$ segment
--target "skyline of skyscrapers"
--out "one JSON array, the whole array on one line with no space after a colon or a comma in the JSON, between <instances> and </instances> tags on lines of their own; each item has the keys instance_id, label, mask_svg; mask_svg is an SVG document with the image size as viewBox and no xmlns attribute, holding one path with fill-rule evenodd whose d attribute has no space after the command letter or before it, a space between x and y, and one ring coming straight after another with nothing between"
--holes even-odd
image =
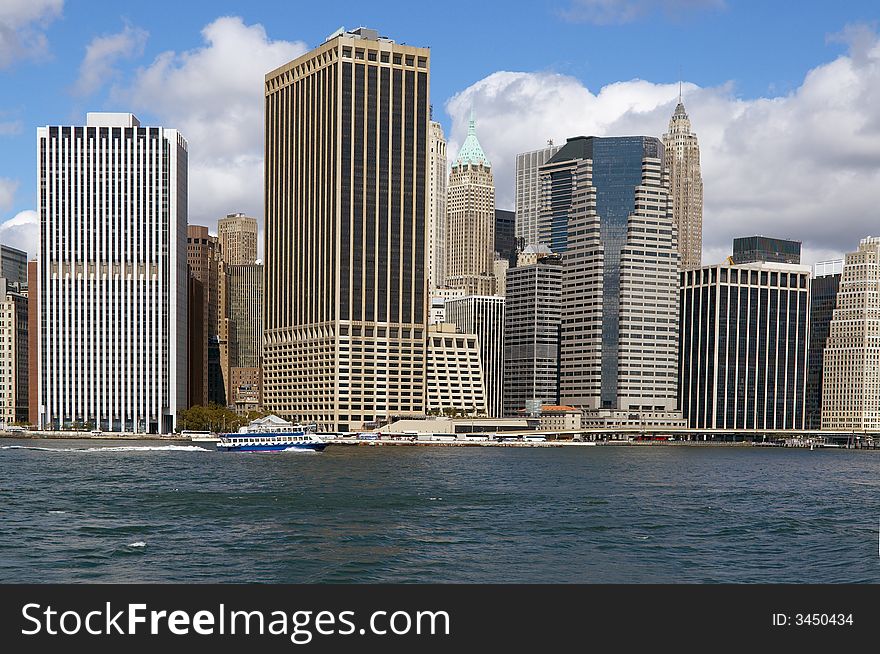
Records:
<instances>
[{"instance_id":1,"label":"skyline of skyscrapers","mask_svg":"<svg viewBox=\"0 0 880 654\"><path fill-rule=\"evenodd\" d=\"M314 50L265 75L266 270L257 261L259 221L238 211L219 219L216 237L203 226L186 224L186 142L173 130L142 127L132 114L88 114L85 127L40 127L42 251L30 281L25 252L0 244L0 269L17 277L25 310L28 281L39 300L33 353L40 424L71 426L84 424L162 433L174 428L177 407L217 401L244 411L260 407L265 396L268 410L330 430L357 430L432 409L430 378L447 355L464 365L470 356L435 339L445 328L427 329L429 322L455 325L479 347L485 411L492 416L519 413L539 401L578 406L588 424L679 424L683 409L692 424L729 423L727 403L733 401L733 425L822 426L825 338L838 328L834 357L843 358L836 275L815 273L804 296L802 287L783 292L785 276L771 262L799 263L801 242L762 236L738 237L728 265L701 266L703 184L698 143L680 96L664 137L578 137L516 156L515 212L495 209L494 170L477 137L474 115L447 178L446 137L430 112L428 49L399 45L371 28L337 32ZM754 341L747 330L744 336L759 368L793 318L798 339L809 336L809 373L799 368L800 350L770 353L775 369L745 390L700 387L710 364L723 367L741 355L732 342L717 350L744 306L729 299L735 270L753 265L760 271L757 282L743 272L735 283L747 289L746 315L778 334ZM103 359L85 367L70 357L71 342L93 354L107 347L81 330L93 320L108 320L132 314L131 333L110 343L128 355L155 347L157 330L167 358L132 381L116 374L111 383L127 395L108 410L101 386L110 374ZM188 275L179 276L181 212L186 232ZM131 215L125 214L127 183L146 199ZM678 356L685 343L695 353L686 372ZM83 161L63 160L57 148L85 153ZM64 377L54 385L45 375L56 364ZM854 399L835 399L838 419ZM174 401L148 395L173 387ZM806 384L804 416L798 406L801 382ZM678 276L677 269L703 272L711 277ZM702 330L714 326L715 353ZM65 327L74 337L67 341L52 332ZM785 317L779 303L798 298ZM804 306L811 307L806 329L800 326ZM704 291L727 302L706 304ZM770 380L784 364L787 376ZM189 373L181 392L180 369ZM167 212L155 217L157 201Z\"/></svg>"}]
</instances>

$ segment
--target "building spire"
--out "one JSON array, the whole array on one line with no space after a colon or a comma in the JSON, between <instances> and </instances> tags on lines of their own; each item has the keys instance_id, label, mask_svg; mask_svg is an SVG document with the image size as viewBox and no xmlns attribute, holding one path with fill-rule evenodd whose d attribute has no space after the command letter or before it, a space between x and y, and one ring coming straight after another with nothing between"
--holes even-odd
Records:
<instances>
[{"instance_id":1,"label":"building spire","mask_svg":"<svg viewBox=\"0 0 880 654\"><path fill-rule=\"evenodd\" d=\"M491 165L482 148L476 135L475 122L473 107L471 107L468 128L468 134L459 152L456 162L457 165L473 164L474 165L481 164L488 168Z\"/></svg>"}]
</instances>

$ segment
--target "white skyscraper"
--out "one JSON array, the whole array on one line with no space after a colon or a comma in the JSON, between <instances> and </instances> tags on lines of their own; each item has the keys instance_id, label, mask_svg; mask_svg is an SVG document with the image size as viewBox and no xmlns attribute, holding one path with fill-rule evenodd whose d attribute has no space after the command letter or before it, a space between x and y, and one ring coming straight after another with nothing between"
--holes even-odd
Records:
<instances>
[{"instance_id":1,"label":"white skyscraper","mask_svg":"<svg viewBox=\"0 0 880 654\"><path fill-rule=\"evenodd\" d=\"M93 427L108 431L168 433L174 430L178 410L187 406L187 143L176 130L141 126L135 115L123 113L88 113L86 126L48 126L37 128L40 192L39 304L38 371L39 423L41 428Z\"/></svg>"},{"instance_id":2,"label":"white skyscraper","mask_svg":"<svg viewBox=\"0 0 880 654\"><path fill-rule=\"evenodd\" d=\"M440 122L431 121L429 130L428 169L429 180L428 189L428 212L426 224L429 290L432 294L436 288L443 287L445 283L445 271L446 211L446 193L447 171L446 140Z\"/></svg>"},{"instance_id":3,"label":"white skyscraper","mask_svg":"<svg viewBox=\"0 0 880 654\"><path fill-rule=\"evenodd\" d=\"M518 154L516 158L515 199L515 237L522 240L523 247L536 244L539 242L538 223L540 210L541 190L539 184L539 167L544 164L563 147L549 144L547 147L534 151Z\"/></svg>"}]
</instances>

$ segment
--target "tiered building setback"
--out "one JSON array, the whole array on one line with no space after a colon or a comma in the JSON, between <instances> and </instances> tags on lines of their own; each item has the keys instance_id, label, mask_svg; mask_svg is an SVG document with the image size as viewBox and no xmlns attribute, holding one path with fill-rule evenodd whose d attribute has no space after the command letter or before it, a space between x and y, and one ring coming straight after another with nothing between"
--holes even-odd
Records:
<instances>
[{"instance_id":1,"label":"tiered building setback","mask_svg":"<svg viewBox=\"0 0 880 654\"><path fill-rule=\"evenodd\" d=\"M861 240L858 251L846 255L836 303L824 352L823 367L821 426L823 430L844 431L880 430L880 237L869 237Z\"/></svg>"},{"instance_id":2,"label":"tiered building setback","mask_svg":"<svg viewBox=\"0 0 880 654\"><path fill-rule=\"evenodd\" d=\"M680 97L669 123L668 132L662 136L665 150L665 161L669 175L670 193L673 205L673 212L678 234L678 248L680 255L680 269L685 270L701 267L703 207L703 185L700 160L700 148L696 134L692 132L690 120Z\"/></svg>"}]
</instances>

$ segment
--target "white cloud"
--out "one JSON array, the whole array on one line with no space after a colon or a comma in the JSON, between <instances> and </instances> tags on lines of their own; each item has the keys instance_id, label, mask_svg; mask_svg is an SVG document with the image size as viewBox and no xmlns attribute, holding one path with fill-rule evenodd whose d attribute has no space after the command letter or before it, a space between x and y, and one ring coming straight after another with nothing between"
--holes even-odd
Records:
<instances>
[{"instance_id":1,"label":"white cloud","mask_svg":"<svg viewBox=\"0 0 880 654\"><path fill-rule=\"evenodd\" d=\"M65 0L1 0L0 5L0 69L6 68L19 58L38 58L46 53L48 45L44 31L50 22L60 16Z\"/></svg>"},{"instance_id":2,"label":"white cloud","mask_svg":"<svg viewBox=\"0 0 880 654\"><path fill-rule=\"evenodd\" d=\"M120 59L128 59L142 55L149 33L139 28L126 25L122 31L115 34L94 38L86 48L86 54L80 66L79 76L74 85L74 92L78 95L86 96L92 94L115 76L115 63Z\"/></svg>"},{"instance_id":3,"label":"white cloud","mask_svg":"<svg viewBox=\"0 0 880 654\"><path fill-rule=\"evenodd\" d=\"M660 12L670 18L679 19L697 10L722 9L726 6L724 0L572 0L570 8L562 12L563 17L574 22L587 22L599 25L618 24L632 22L656 12Z\"/></svg>"},{"instance_id":4,"label":"white cloud","mask_svg":"<svg viewBox=\"0 0 880 654\"><path fill-rule=\"evenodd\" d=\"M19 181L6 178L0 178L0 211L5 211L12 207L14 199L15 193L19 185Z\"/></svg>"},{"instance_id":5,"label":"white cloud","mask_svg":"<svg viewBox=\"0 0 880 654\"><path fill-rule=\"evenodd\" d=\"M30 259L38 255L40 227L38 215L35 210L26 210L20 212L8 220L0 224L0 243L26 251Z\"/></svg>"},{"instance_id":6,"label":"white cloud","mask_svg":"<svg viewBox=\"0 0 880 654\"><path fill-rule=\"evenodd\" d=\"M159 55L151 65L139 70L131 86L113 93L117 100L126 102L136 111L143 110L158 118L164 126L178 129L189 143L189 215L191 224L205 224L213 229L217 218L238 210L259 218L263 212L263 128L264 74L307 52L305 43L269 39L261 24L245 25L240 17L220 17L202 29L204 46L184 53L166 52Z\"/></svg>"},{"instance_id":7,"label":"white cloud","mask_svg":"<svg viewBox=\"0 0 880 654\"><path fill-rule=\"evenodd\" d=\"M880 210L875 199L880 185L880 41L874 32L867 40L863 30L854 30L849 53L808 72L800 86L786 96L745 100L735 97L732 84L707 89L685 84L684 101L700 143L704 186L704 250L706 262L717 261L719 252L730 253L733 236L760 234L803 240L805 263L855 249L863 236L880 234ZM450 157L455 155L465 135L469 109L473 106L480 140L494 166L499 208L513 207L513 177L516 153L541 148L549 137L561 144L568 136L645 134L661 137L677 100L678 87L639 80L610 84L594 94L577 79L557 74L496 72L448 100L447 110L453 119L449 149Z\"/></svg>"}]
</instances>

